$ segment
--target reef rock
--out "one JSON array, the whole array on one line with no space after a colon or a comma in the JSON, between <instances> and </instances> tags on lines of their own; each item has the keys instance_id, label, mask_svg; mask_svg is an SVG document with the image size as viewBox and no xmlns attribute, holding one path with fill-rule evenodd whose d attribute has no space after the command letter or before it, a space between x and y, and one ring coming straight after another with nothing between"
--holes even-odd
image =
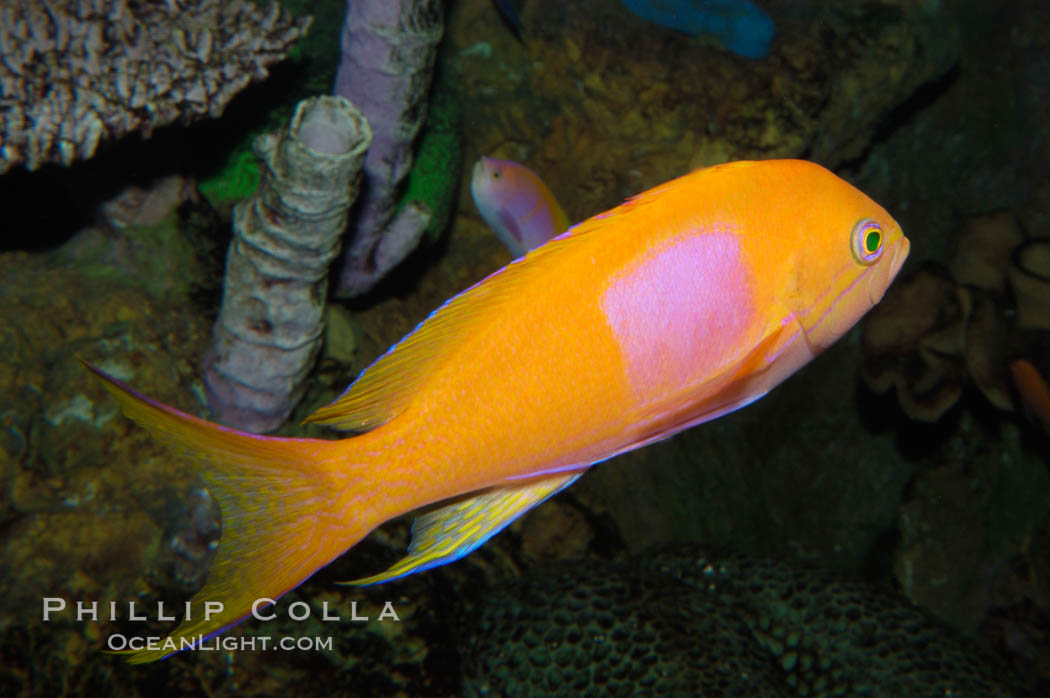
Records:
<instances>
[{"instance_id":1,"label":"reef rock","mask_svg":"<svg viewBox=\"0 0 1050 698\"><path fill-rule=\"evenodd\" d=\"M527 43L478 43L478 37L508 36L491 10L451 21L448 40L461 55L461 88L473 123L471 136L483 154L522 162L535 171L558 196L572 220L579 220L636 193L695 168L733 159L788 157L806 157L831 167L861 155L891 114L921 86L948 71L958 58L958 34L931 3L903 3L886 0L856 7L851 3L806 3L807 10L790 3L767 3L778 30L768 57L758 61L739 58L716 44L643 22L616 3L525 3L522 18L530 36ZM451 10L467 14L471 8Z\"/></svg>"},{"instance_id":2,"label":"reef rock","mask_svg":"<svg viewBox=\"0 0 1050 698\"><path fill-rule=\"evenodd\" d=\"M987 697L1032 695L991 655L937 624L903 597L821 571L704 548L686 547L655 554L628 564L577 562L538 573L490 596L482 605L465 653L465 693L476 696L629 696L716 695L720 696L857 695L890 696L975 695Z\"/></svg>"}]
</instances>

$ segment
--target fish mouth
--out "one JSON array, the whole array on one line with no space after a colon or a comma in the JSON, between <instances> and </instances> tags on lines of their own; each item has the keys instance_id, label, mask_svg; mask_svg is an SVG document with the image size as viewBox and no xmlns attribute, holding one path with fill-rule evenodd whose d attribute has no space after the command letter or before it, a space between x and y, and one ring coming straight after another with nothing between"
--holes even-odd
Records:
<instances>
[{"instance_id":1,"label":"fish mouth","mask_svg":"<svg viewBox=\"0 0 1050 698\"><path fill-rule=\"evenodd\" d=\"M902 236L900 240L895 247L894 257L891 262L891 271L889 275L891 280L894 279L909 255L910 249L910 242L908 238Z\"/></svg>"}]
</instances>

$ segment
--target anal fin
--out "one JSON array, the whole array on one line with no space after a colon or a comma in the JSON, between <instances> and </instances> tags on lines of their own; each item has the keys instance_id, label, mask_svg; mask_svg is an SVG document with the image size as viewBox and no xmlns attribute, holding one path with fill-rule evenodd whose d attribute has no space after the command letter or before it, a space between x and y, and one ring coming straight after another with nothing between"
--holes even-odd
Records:
<instances>
[{"instance_id":1,"label":"anal fin","mask_svg":"<svg viewBox=\"0 0 1050 698\"><path fill-rule=\"evenodd\" d=\"M521 484L491 488L475 496L464 498L418 516L413 525L413 539L406 556L382 573L344 583L359 586L385 582L416 572L453 562L478 548L490 538L526 512L567 487L583 474L579 470Z\"/></svg>"}]
</instances>

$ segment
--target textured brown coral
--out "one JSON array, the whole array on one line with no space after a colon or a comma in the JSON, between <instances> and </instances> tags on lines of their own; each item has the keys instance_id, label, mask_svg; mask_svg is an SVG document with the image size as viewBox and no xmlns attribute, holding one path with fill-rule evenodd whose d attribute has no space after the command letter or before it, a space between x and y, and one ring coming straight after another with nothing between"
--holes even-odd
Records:
<instances>
[{"instance_id":1,"label":"textured brown coral","mask_svg":"<svg viewBox=\"0 0 1050 698\"><path fill-rule=\"evenodd\" d=\"M1010 389L1010 380L1007 370L1007 341L1003 341L1010 336L1010 327L1002 308L991 293L975 287L964 287L970 298L971 308L967 320L965 333L965 364L969 378L991 404L1001 410L1012 411L1014 407Z\"/></svg>"},{"instance_id":2,"label":"textured brown coral","mask_svg":"<svg viewBox=\"0 0 1050 698\"><path fill-rule=\"evenodd\" d=\"M231 98L252 80L266 78L268 66L280 60L308 27L311 19L293 19L274 2L266 9L243 1L207 0L49 0L0 0L0 174L23 162L29 170L51 162L66 164L92 156L103 138L115 139L133 131L148 135L158 126L220 114Z\"/></svg>"},{"instance_id":3,"label":"textured brown coral","mask_svg":"<svg viewBox=\"0 0 1050 698\"><path fill-rule=\"evenodd\" d=\"M1020 329L1050 331L1050 239L1041 238L1031 240L1015 249L1008 273L1010 285L1013 291L1018 310L1017 325Z\"/></svg>"},{"instance_id":4,"label":"textured brown coral","mask_svg":"<svg viewBox=\"0 0 1050 698\"><path fill-rule=\"evenodd\" d=\"M916 272L894 284L865 320L862 342L864 379L873 390L881 393L893 388L905 413L912 419L929 422L936 421L959 400L966 377L964 361L966 323L971 307L970 296L939 267L928 264Z\"/></svg>"},{"instance_id":5,"label":"textured brown coral","mask_svg":"<svg viewBox=\"0 0 1050 698\"><path fill-rule=\"evenodd\" d=\"M997 298L1002 298L1006 292L1006 276L1013 249L1025 241L1025 234L1012 212L1004 210L993 213L971 217L965 224L955 240L955 249L948 264L949 273L960 284L974 286L985 290Z\"/></svg>"},{"instance_id":6,"label":"textured brown coral","mask_svg":"<svg viewBox=\"0 0 1050 698\"><path fill-rule=\"evenodd\" d=\"M881 303L866 318L863 325L863 375L870 388L879 393L894 389L902 409L912 420L935 422L958 401L967 382L972 382L992 405L1007 412L1014 409L1006 366L1010 327L1002 308L990 291L960 284L941 266L928 261L922 268L893 284Z\"/></svg>"}]
</instances>

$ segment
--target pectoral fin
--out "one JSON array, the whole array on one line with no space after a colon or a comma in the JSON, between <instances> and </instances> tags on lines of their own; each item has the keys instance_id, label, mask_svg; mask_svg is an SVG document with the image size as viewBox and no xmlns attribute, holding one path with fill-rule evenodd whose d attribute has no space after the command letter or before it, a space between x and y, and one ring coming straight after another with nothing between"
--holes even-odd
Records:
<instances>
[{"instance_id":1,"label":"pectoral fin","mask_svg":"<svg viewBox=\"0 0 1050 698\"><path fill-rule=\"evenodd\" d=\"M582 475L581 470L516 485L499 487L487 490L478 495L459 500L417 517L413 526L413 539L406 556L383 573L347 582L352 585L368 585L392 580L413 573L452 562L470 553L524 513L570 485Z\"/></svg>"}]
</instances>

